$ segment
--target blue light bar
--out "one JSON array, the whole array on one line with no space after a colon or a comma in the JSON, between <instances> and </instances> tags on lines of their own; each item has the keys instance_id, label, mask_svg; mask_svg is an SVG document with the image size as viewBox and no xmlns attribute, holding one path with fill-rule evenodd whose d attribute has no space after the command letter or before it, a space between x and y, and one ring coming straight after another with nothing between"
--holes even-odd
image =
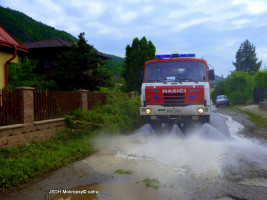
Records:
<instances>
[{"instance_id":1,"label":"blue light bar","mask_svg":"<svg viewBox=\"0 0 267 200\"><path fill-rule=\"evenodd\" d=\"M188 57L196 57L196 54L188 54Z\"/></svg>"},{"instance_id":2,"label":"blue light bar","mask_svg":"<svg viewBox=\"0 0 267 200\"><path fill-rule=\"evenodd\" d=\"M179 54L181 58L182 57L195 57L197 55L193 54Z\"/></svg>"},{"instance_id":3,"label":"blue light bar","mask_svg":"<svg viewBox=\"0 0 267 200\"><path fill-rule=\"evenodd\" d=\"M156 55L156 58L171 58L173 56L169 54L164 54L166 55Z\"/></svg>"},{"instance_id":4,"label":"blue light bar","mask_svg":"<svg viewBox=\"0 0 267 200\"><path fill-rule=\"evenodd\" d=\"M157 60L158 59L169 58L176 58L180 57L184 58L189 57L194 57L197 55L195 54L167 54L163 55L156 55Z\"/></svg>"}]
</instances>

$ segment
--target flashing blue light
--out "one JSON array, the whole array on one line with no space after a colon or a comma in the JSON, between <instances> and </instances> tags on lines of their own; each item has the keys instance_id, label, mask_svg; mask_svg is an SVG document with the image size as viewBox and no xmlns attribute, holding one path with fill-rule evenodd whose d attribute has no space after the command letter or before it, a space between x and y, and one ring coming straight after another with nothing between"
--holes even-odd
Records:
<instances>
[{"instance_id":1,"label":"flashing blue light","mask_svg":"<svg viewBox=\"0 0 267 200\"><path fill-rule=\"evenodd\" d=\"M188 57L188 54L180 54L179 57Z\"/></svg>"},{"instance_id":2,"label":"flashing blue light","mask_svg":"<svg viewBox=\"0 0 267 200\"><path fill-rule=\"evenodd\" d=\"M188 54L188 57L196 57L196 54Z\"/></svg>"},{"instance_id":3,"label":"flashing blue light","mask_svg":"<svg viewBox=\"0 0 267 200\"><path fill-rule=\"evenodd\" d=\"M185 57L183 58L190 57L194 57L197 55L195 54L166 54L164 55L156 55L156 57L157 59L170 58Z\"/></svg>"},{"instance_id":4,"label":"flashing blue light","mask_svg":"<svg viewBox=\"0 0 267 200\"><path fill-rule=\"evenodd\" d=\"M193 54L180 54L180 57L195 57L197 55Z\"/></svg>"},{"instance_id":5,"label":"flashing blue light","mask_svg":"<svg viewBox=\"0 0 267 200\"><path fill-rule=\"evenodd\" d=\"M163 58L163 55L156 55L156 58Z\"/></svg>"},{"instance_id":6,"label":"flashing blue light","mask_svg":"<svg viewBox=\"0 0 267 200\"><path fill-rule=\"evenodd\" d=\"M156 96L155 94L154 99L157 100L158 98L157 94Z\"/></svg>"},{"instance_id":7,"label":"flashing blue light","mask_svg":"<svg viewBox=\"0 0 267 200\"><path fill-rule=\"evenodd\" d=\"M190 99L193 100L194 99L194 95L190 95Z\"/></svg>"},{"instance_id":8,"label":"flashing blue light","mask_svg":"<svg viewBox=\"0 0 267 200\"><path fill-rule=\"evenodd\" d=\"M164 55L156 55L156 58L171 58L172 55L168 54Z\"/></svg>"}]
</instances>

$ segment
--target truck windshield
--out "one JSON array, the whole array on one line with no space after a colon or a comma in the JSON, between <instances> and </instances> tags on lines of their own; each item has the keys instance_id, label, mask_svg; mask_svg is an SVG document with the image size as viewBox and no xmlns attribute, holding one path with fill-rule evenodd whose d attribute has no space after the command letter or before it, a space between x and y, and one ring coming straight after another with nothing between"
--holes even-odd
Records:
<instances>
[{"instance_id":1,"label":"truck windshield","mask_svg":"<svg viewBox=\"0 0 267 200\"><path fill-rule=\"evenodd\" d=\"M145 78L145 82L157 82L176 81L178 82L187 81L202 82L207 81L207 74L206 65L204 62L190 61L168 61L166 62L160 62L147 64L145 74L146 74Z\"/></svg>"}]
</instances>

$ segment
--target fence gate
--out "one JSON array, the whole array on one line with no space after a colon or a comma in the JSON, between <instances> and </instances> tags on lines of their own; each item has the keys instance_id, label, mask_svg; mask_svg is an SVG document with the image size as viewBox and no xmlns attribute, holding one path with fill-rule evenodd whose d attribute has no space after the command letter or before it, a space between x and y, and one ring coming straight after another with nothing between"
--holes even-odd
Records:
<instances>
[{"instance_id":1,"label":"fence gate","mask_svg":"<svg viewBox=\"0 0 267 200\"><path fill-rule=\"evenodd\" d=\"M260 87L255 89L254 90L254 103L260 104L259 103L259 102L263 102L264 100L264 87Z\"/></svg>"}]
</instances>

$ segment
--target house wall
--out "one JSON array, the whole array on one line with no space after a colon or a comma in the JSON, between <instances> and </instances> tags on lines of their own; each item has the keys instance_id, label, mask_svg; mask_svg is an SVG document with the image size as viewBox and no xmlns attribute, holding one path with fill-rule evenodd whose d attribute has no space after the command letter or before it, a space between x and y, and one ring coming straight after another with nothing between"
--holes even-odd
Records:
<instances>
[{"instance_id":1,"label":"house wall","mask_svg":"<svg viewBox=\"0 0 267 200\"><path fill-rule=\"evenodd\" d=\"M0 52L0 89L3 89L5 86L5 65L6 61L8 61L13 55L12 53L8 53L1 51ZM18 56L15 57L17 58L15 58L10 62L14 63L18 63Z\"/></svg>"}]
</instances>

